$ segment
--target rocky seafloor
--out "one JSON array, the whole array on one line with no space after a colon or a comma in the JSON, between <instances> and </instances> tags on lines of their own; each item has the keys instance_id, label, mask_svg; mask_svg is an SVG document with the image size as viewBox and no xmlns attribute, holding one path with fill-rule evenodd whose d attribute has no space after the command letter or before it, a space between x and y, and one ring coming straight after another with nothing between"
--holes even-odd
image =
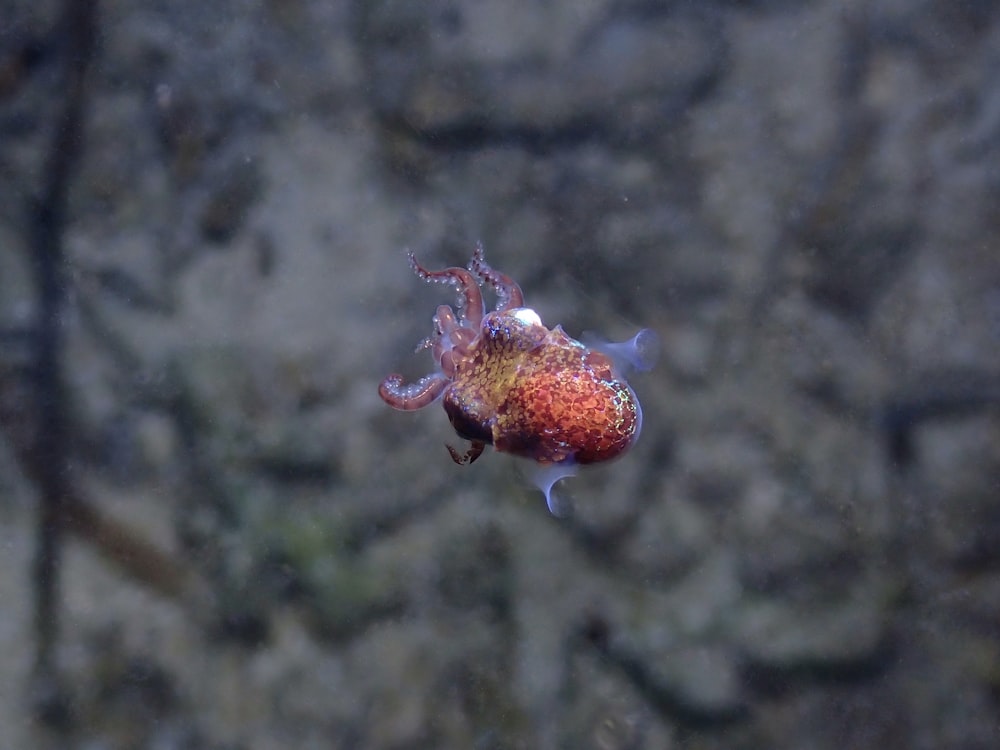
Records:
<instances>
[{"instance_id":1,"label":"rocky seafloor","mask_svg":"<svg viewBox=\"0 0 1000 750\"><path fill-rule=\"evenodd\" d=\"M96 45L87 81L82 154L71 183L66 230L65 378L73 438L67 461L77 493L138 542L131 558L90 526L69 537L61 565L57 663L65 704L57 720L33 710L35 484L17 447L21 349L0 340L0 427L0 746L16 748L267 750L276 749L753 748L986 750L1000 745L1000 4L987 2L821 0L744 2L232 0L170 4L99 2ZM573 513L554 518L516 460L490 451L471 467L454 466L442 444L455 439L441 409L396 413L375 392L387 372L417 377L432 369L428 352L411 353L452 293L414 278L402 250L411 247L428 266L463 265L480 239L492 264L517 279L545 323L621 341L646 326L661 337L660 365L631 379L645 412L642 438L628 456L560 484ZM23 327L39 307L21 198L40 192L62 101L60 3L4 0L0 47L0 330ZM148 543L183 575L134 562Z\"/></svg>"}]
</instances>

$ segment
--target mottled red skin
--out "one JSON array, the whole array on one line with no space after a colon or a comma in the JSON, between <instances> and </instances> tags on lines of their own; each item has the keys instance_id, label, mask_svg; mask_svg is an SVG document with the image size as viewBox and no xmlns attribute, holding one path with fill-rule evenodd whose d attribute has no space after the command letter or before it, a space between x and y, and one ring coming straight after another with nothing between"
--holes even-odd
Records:
<instances>
[{"instance_id":1,"label":"mottled red skin","mask_svg":"<svg viewBox=\"0 0 1000 750\"><path fill-rule=\"evenodd\" d=\"M440 306L434 318L435 334L422 345L432 350L440 370L406 386L401 375L391 374L380 384L379 395L392 407L403 410L420 409L442 396L444 407L457 434L473 443L465 454L447 446L456 463L472 463L489 443L498 451L528 458L542 464L591 464L618 457L636 441L641 425L641 412L635 395L607 355L590 349L569 336L559 327L545 329L535 312L524 307L522 290L511 278L487 266L479 244L467 270L455 267L428 272L410 255L411 266L420 278L452 284L459 292L458 315L449 306ZM497 309L486 315L479 284L489 284L498 295Z\"/></svg>"}]
</instances>

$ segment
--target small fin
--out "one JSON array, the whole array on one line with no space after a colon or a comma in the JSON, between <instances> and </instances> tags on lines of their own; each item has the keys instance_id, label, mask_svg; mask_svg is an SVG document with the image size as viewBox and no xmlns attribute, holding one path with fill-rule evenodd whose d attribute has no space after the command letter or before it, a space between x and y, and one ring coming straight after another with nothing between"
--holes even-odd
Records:
<instances>
[{"instance_id":1,"label":"small fin","mask_svg":"<svg viewBox=\"0 0 1000 750\"><path fill-rule=\"evenodd\" d=\"M659 337L652 329L641 329L633 338L623 342L609 342L602 339L591 332L584 332L582 339L584 344L609 356L622 373L627 373L633 370L644 372L652 369L658 360L660 352L660 342Z\"/></svg>"},{"instance_id":2,"label":"small fin","mask_svg":"<svg viewBox=\"0 0 1000 750\"><path fill-rule=\"evenodd\" d=\"M555 516L561 518L567 516L571 510L571 504L567 501L560 499L554 492L554 485L563 478L574 476L577 472L577 466L568 460L559 463L545 464L537 464L531 474L532 483L542 491L545 497L549 511Z\"/></svg>"}]
</instances>

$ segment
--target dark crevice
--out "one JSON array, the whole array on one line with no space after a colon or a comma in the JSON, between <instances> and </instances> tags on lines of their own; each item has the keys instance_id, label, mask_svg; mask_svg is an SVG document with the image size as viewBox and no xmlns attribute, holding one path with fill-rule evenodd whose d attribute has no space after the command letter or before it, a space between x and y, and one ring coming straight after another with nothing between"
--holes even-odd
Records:
<instances>
[{"instance_id":1,"label":"dark crevice","mask_svg":"<svg viewBox=\"0 0 1000 750\"><path fill-rule=\"evenodd\" d=\"M70 186L82 154L87 98L87 74L95 45L97 22L97 0L66 0L61 21L66 46L63 55L63 106L57 118L44 168L43 186L38 200L29 206L29 247L37 294L33 375L36 437L32 450L35 464L46 468L36 476L40 507L33 577L35 586L36 671L43 677L52 673L54 647L58 629L57 607L59 571L67 498L71 490L67 473L70 454L67 398L64 381L64 322L67 285L63 239L67 223Z\"/></svg>"},{"instance_id":2,"label":"dark crevice","mask_svg":"<svg viewBox=\"0 0 1000 750\"><path fill-rule=\"evenodd\" d=\"M577 121L550 128L541 128L518 124L503 125L476 119L435 128L421 128L400 117L391 116L382 118L383 127L388 131L402 136L434 151L472 151L489 147L513 147L537 154L547 153L565 148L573 148L590 143L607 141L612 135L607 129L592 121Z\"/></svg>"}]
</instances>

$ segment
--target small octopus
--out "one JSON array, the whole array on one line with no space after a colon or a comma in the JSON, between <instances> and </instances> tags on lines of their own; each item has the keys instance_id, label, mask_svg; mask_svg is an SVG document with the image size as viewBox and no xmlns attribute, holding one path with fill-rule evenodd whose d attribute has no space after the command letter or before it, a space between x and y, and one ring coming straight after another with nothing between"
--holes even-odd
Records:
<instances>
[{"instance_id":1,"label":"small octopus","mask_svg":"<svg viewBox=\"0 0 1000 750\"><path fill-rule=\"evenodd\" d=\"M416 351L430 348L438 367L434 372L406 385L401 374L389 374L378 387L381 398L393 408L406 411L418 410L443 397L443 406L457 434L472 444L464 453L446 446L456 464L473 463L490 443L498 451L533 460L537 466L535 480L553 514L560 515L551 487L560 479L575 474L577 466L603 462L620 456L634 444L640 433L643 416L636 396L621 374L628 367L650 370L656 356L658 342L654 332L644 328L630 342L602 344L600 352L568 336L560 326L546 328L535 311L523 306L523 292L513 279L487 265L482 245L478 244L467 268L452 267L434 271L426 269L408 252L410 266L420 279L452 285L458 292L457 312L447 305L439 306L433 319L434 334L420 343ZM498 300L495 309L487 314L481 288L484 284L492 288Z\"/></svg>"}]
</instances>

